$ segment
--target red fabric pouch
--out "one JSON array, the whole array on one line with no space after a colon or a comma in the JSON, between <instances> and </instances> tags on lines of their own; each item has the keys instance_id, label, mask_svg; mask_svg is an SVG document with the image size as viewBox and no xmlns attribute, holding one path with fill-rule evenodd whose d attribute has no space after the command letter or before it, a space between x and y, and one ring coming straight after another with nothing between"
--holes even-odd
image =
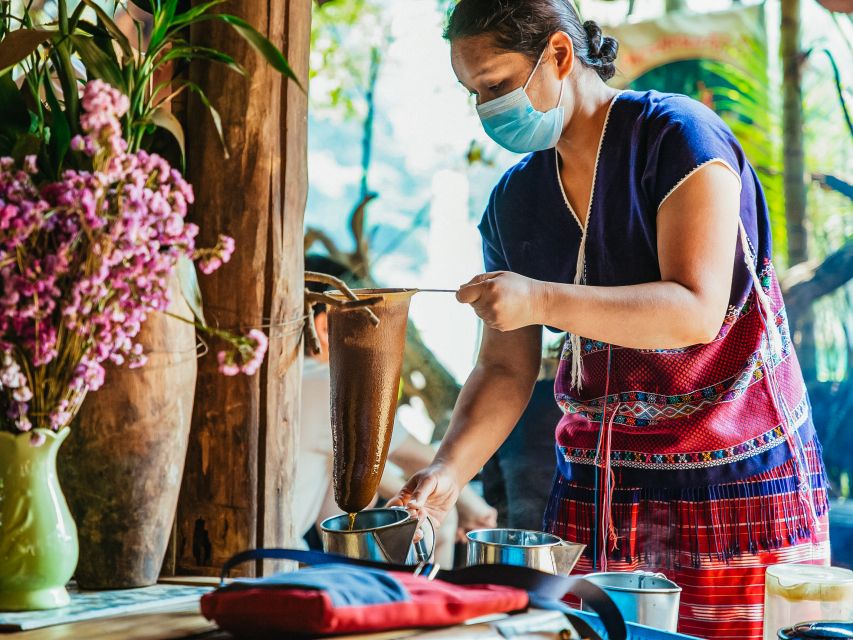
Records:
<instances>
[{"instance_id":1,"label":"red fabric pouch","mask_svg":"<svg viewBox=\"0 0 853 640\"><path fill-rule=\"evenodd\" d=\"M417 568L380 564L316 552L282 549L259 549L238 554L224 566L222 586L201 598L201 610L205 617L236 636L252 638L310 636L376 632L398 629L450 626L487 615L525 610L534 598L537 607L547 606L547 602L557 603L568 590L604 607L596 606L613 640L625 638L624 622L610 600L596 587L580 579L555 576L522 567L495 565L482 565L454 571L440 571L430 565L420 565L418 575L411 572ZM239 563L262 558L291 559L314 565L297 571L260 578L241 578L224 585L224 579L230 569Z\"/></svg>"},{"instance_id":2,"label":"red fabric pouch","mask_svg":"<svg viewBox=\"0 0 853 640\"><path fill-rule=\"evenodd\" d=\"M388 576L397 581L408 597L380 602L358 597L374 588L372 582L366 575L359 592L344 603L335 600L335 596L325 589L289 587L285 584L264 583L252 587L247 581L237 589L221 589L204 596L201 601L202 613L222 628L236 635L256 637L265 635L300 634L324 635L388 630L415 627L433 627L454 625L484 615L522 610L528 606L528 593L522 589L490 585L455 585L406 573L388 572ZM343 566L334 565L328 571L347 570Z\"/></svg>"}]
</instances>

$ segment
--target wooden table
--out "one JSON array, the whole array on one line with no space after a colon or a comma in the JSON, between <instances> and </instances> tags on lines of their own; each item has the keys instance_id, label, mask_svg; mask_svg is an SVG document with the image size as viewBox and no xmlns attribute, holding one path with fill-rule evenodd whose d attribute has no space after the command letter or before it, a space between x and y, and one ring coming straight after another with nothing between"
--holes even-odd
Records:
<instances>
[{"instance_id":1,"label":"wooden table","mask_svg":"<svg viewBox=\"0 0 853 640\"><path fill-rule=\"evenodd\" d=\"M219 630L202 616L195 605L185 605L156 611L81 622L10 634L0 634L0 640L232 640L234 636ZM415 630L345 636L337 636L336 640L389 640L399 638L421 638L429 640L499 640L503 637L491 623L474 624L429 631ZM554 612L531 611L503 619L504 624L519 624L531 629L529 633L514 637L542 640L561 637L553 631L533 631L555 629L563 617Z\"/></svg>"}]
</instances>

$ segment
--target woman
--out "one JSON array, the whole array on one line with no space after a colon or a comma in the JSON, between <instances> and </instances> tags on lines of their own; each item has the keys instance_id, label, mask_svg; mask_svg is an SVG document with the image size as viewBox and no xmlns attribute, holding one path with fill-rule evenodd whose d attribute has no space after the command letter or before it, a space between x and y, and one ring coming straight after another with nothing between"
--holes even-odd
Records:
<instances>
[{"instance_id":1,"label":"woman","mask_svg":"<svg viewBox=\"0 0 853 640\"><path fill-rule=\"evenodd\" d=\"M772 266L768 212L758 179L729 128L707 108L683 96L614 90L603 82L613 76L617 45L592 22L581 23L569 0L461 0L451 15L447 31L454 73L474 97L485 132L508 150L530 153L504 175L494 190L480 226L487 271L459 289L458 300L471 305L487 326L476 366L461 392L449 431L431 466L414 476L395 501L440 520L463 487L504 440L528 401L540 363L541 325L569 332L554 391L564 414L556 429L558 471L544 520L545 530L589 546L577 570L661 570L682 586L680 631L708 638L761 638L764 568L778 562L825 563L828 559L825 477L801 372L791 345L777 278Z\"/></svg>"}]
</instances>

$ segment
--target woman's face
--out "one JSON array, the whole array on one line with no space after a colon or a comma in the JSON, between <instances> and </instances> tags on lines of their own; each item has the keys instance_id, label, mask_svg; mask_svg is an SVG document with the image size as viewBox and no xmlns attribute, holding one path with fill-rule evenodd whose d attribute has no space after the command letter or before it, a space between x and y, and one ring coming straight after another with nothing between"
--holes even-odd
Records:
<instances>
[{"instance_id":1,"label":"woman's face","mask_svg":"<svg viewBox=\"0 0 853 640\"><path fill-rule=\"evenodd\" d=\"M571 69L571 44L566 34L553 34L534 76L530 77L536 61L521 53L496 48L491 35L480 35L456 39L451 42L451 65L460 83L476 98L477 104L482 104L500 97L522 86L530 79L526 92L534 108L543 112L555 107L559 99L562 80Z\"/></svg>"}]
</instances>

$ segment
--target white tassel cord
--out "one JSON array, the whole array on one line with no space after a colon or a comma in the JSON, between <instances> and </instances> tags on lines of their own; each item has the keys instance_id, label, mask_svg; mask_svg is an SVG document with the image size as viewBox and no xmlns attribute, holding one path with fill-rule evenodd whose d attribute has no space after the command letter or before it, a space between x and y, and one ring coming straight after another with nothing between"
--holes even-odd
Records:
<instances>
[{"instance_id":1,"label":"white tassel cord","mask_svg":"<svg viewBox=\"0 0 853 640\"><path fill-rule=\"evenodd\" d=\"M739 231L745 262L752 280L759 307L757 311L761 317L767 335L769 352L766 364L767 380L771 398L780 416L785 437L793 458L798 481L798 499L808 515L811 522L813 532L820 531L821 527L814 503L803 444L798 433L792 431L793 421L775 375L775 367L784 357L780 330L775 321L776 315L769 297L763 289L756 270L755 259L744 225L739 218Z\"/></svg>"}]
</instances>

